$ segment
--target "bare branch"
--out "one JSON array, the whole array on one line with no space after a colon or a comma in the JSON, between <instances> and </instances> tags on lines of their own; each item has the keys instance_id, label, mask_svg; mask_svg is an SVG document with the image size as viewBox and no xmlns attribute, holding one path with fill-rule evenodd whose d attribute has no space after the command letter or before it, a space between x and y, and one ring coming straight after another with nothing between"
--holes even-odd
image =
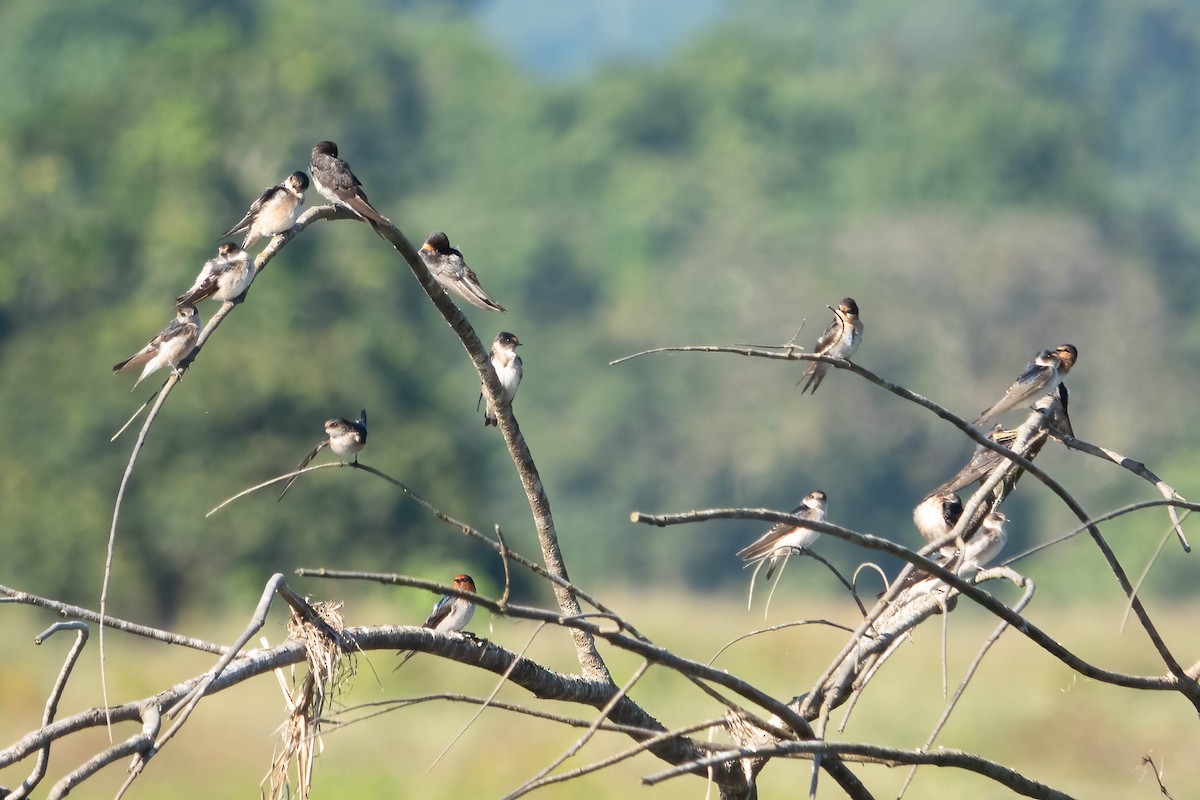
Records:
<instances>
[{"instance_id":1,"label":"bare branch","mask_svg":"<svg viewBox=\"0 0 1200 800\"><path fill-rule=\"evenodd\" d=\"M790 345L769 348L704 346L661 348L637 354L642 355L654 352L700 352L723 353L780 360L817 361L850 371L871 383L920 406L953 425L976 443L1001 454L1034 476L1062 500L1081 522L1086 522L1090 517L1064 487L1029 460L983 436L975 427L935 403L901 386L889 382L851 361L798 352ZM1126 597L1130 599L1133 612L1170 673L1177 679L1177 688L1200 712L1200 683L1190 678L1170 650L1135 593L1131 582L1098 528L1089 524L1088 533L1108 564Z\"/></svg>"},{"instance_id":2,"label":"bare branch","mask_svg":"<svg viewBox=\"0 0 1200 800\"><path fill-rule=\"evenodd\" d=\"M849 760L893 766L920 764L958 768L974 772L990 779L1021 795L1039 800L1074 800L1071 796L1028 778L1001 764L964 751L944 749L931 753L858 743L819 741L790 741L780 743L765 749L743 748L705 757L690 764L681 765L648 776L642 780L645 785L654 785L687 773L689 767L718 765L747 756L818 756L839 755Z\"/></svg>"},{"instance_id":3,"label":"bare branch","mask_svg":"<svg viewBox=\"0 0 1200 800\"><path fill-rule=\"evenodd\" d=\"M219 655L228 649L216 644L112 617L105 617L102 622L99 613L87 609L34 595L0 585L0 602L14 602L49 609L57 612L62 616L81 620L164 643L176 645Z\"/></svg>"},{"instance_id":4,"label":"bare branch","mask_svg":"<svg viewBox=\"0 0 1200 800\"><path fill-rule=\"evenodd\" d=\"M1056 658L1087 677L1129 688L1188 692L1175 676L1138 676L1109 671L1083 661L1033 624L982 590L963 580L940 565L902 546L869 534L863 534L825 522L819 522L768 509L729 508L698 510L669 515L650 515L634 512L631 518L635 521L662 527L718 519L750 519L776 523L803 524L815 530L869 549L889 553L934 575L1014 627Z\"/></svg>"},{"instance_id":5,"label":"bare branch","mask_svg":"<svg viewBox=\"0 0 1200 800\"><path fill-rule=\"evenodd\" d=\"M504 800L515 800L531 791L557 767L580 751L595 734L619 701L624 698L633 687L646 673L651 665L649 661L643 661L636 671L600 711L596 719L581 736L566 751L518 788L504 797Z\"/></svg>"},{"instance_id":6,"label":"bare branch","mask_svg":"<svg viewBox=\"0 0 1200 800\"><path fill-rule=\"evenodd\" d=\"M1177 491L1148 469L1143 463L1135 461L1116 452L1075 438L1069 435L1057 434L1058 438L1068 447L1116 464L1149 482L1160 492L1165 500L1185 500ZM1168 510L1174 530L1185 552L1191 553L1191 547L1182 529L1181 521L1175 513L1174 506L1168 504Z\"/></svg>"},{"instance_id":7,"label":"bare branch","mask_svg":"<svg viewBox=\"0 0 1200 800\"><path fill-rule=\"evenodd\" d=\"M39 645L60 630L74 630L77 634L76 639L69 650L59 674L52 688L46 703L42 720L42 727L49 725L54 719L57 713L57 706L73 668L87 641L89 633L87 626L81 622L65 622L54 624L34 639L35 644ZM23 800L44 778L49 759L51 742L47 741L38 752L38 756L32 772L20 785L10 792L0 791L0 796L7 800Z\"/></svg>"}]
</instances>

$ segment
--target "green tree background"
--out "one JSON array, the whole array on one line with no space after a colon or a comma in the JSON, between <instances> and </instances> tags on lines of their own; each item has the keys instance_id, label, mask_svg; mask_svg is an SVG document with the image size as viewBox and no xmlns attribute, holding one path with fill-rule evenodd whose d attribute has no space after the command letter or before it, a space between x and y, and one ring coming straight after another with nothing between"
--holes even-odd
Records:
<instances>
[{"instance_id":1,"label":"green tree background","mask_svg":"<svg viewBox=\"0 0 1200 800\"><path fill-rule=\"evenodd\" d=\"M799 342L811 346L841 296L856 297L868 329L856 361L970 418L998 396L1037 349L1070 340L1082 354L1070 381L1076 434L1146 462L1186 495L1195 494L1200 228L1200 6L1186 2L930 0L912 4L758 0L729 5L665 2L644 13L634 3L612 3L635 47L604 49L605 5L433 0L189 0L152 4L10 0L0 6L0 159L10 179L0 206L0 424L8 456L0 473L0 583L94 607L113 502L133 438L107 439L151 390L108 373L168 320L171 303L262 188L305 166L315 141L335 139L377 205L415 241L444 228L509 314L467 311L485 340L503 327L522 337L526 374L515 409L546 483L573 578L630 598L652 584L713 618L743 601L746 576L733 556L761 527L739 522L657 532L630 525L628 512L728 505L790 507L814 487L830 494L830 521L916 545L911 507L960 465L972 448L953 429L841 372L812 398L792 386L804 367L715 356L656 356L609 368L608 360L665 343L784 343L807 321ZM527 509L499 437L480 424L475 373L398 258L362 224L320 224L288 246L205 350L153 429L121 513L111 611L155 623L244 612L269 573L303 566L402 571L443 580L465 568L487 593L501 584L494 556L449 532L383 483L338 470L304 477L281 504L262 492L206 520L203 513L234 492L291 468L320 435L322 420L369 409L372 435L364 459L480 529L500 522L514 548L535 551ZM1039 584L1038 605L1116 594L1097 554L1079 540L1021 565ZM1050 446L1039 459L1093 514L1154 494L1148 486L1114 467ZM1028 480L1008 505L1012 551L1074 528L1073 518ZM1145 563L1167 521L1159 511L1105 526L1132 573ZM1173 553L1154 571L1146 591L1168 600L1192 597L1196 560ZM805 564L784 579L840 601L831 580ZM386 593L403 623L427 600ZM864 556L824 539L817 548L845 566ZM1059 720L1061 741L1108 725ZM1126 758L1089 739L1089 758ZM347 791L384 791L339 775Z\"/></svg>"},{"instance_id":2,"label":"green tree background","mask_svg":"<svg viewBox=\"0 0 1200 800\"><path fill-rule=\"evenodd\" d=\"M486 339L502 326L522 336L528 373L516 408L551 492L568 555L582 580L740 587L733 550L755 531L734 524L705 532L647 534L626 523L629 510L732 504L789 507L813 486L826 489L837 522L912 542L907 510L970 449L947 427L842 374L809 400L791 389L799 368L710 357L662 357L613 368L606 361L651 345L706 342L784 342L807 320L799 341L810 345L839 297L856 296L868 326L860 362L968 416L990 403L1038 348L1066 340L1081 347L1071 406L1078 435L1146 460L1185 492L1194 479L1196 324L1200 14L1193 4L926 2L918 5L753 2L721 14L669 52L619 59L559 79L522 68L473 21L474 4L187 1L158 6L85 0L67 5L14 1L0 9L0 149L11 183L0 204L0 397L9 461L0 478L6 581L80 602L95 600L103 540L130 440L107 440L143 395L107 373L169 318L169 305L259 189L304 166L313 141L334 138L378 205L415 240L444 228L510 314L472 316ZM369 409L373 432L366 459L481 527L500 521L520 545L529 542L526 511L499 441L478 423L471 369L396 259L356 225L321 226L268 269L249 302L201 358L149 441L123 513L117 563L118 608L135 602L167 619L190 603L254 593L263 574L301 564L415 570L414 563L490 567L384 486L329 472L307 478L284 504L259 495L207 521L202 512L240 488L289 468L319 434L323 418ZM1071 454L1048 453L1045 460L1095 513L1150 492L1124 473ZM1068 528L1067 516L1039 490L1026 491L1011 512L1018 545ZM1117 528L1126 553L1143 553L1164 520L1146 515ZM1182 591L1191 560L1174 559L1155 576L1154 591ZM1082 592L1093 579L1081 571L1059 589ZM1056 571L1078 548L1040 562Z\"/></svg>"}]
</instances>

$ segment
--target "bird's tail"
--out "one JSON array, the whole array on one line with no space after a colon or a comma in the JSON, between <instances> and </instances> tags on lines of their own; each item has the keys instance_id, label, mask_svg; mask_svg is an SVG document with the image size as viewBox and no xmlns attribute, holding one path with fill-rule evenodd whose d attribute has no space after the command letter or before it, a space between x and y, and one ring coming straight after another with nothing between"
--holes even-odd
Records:
<instances>
[{"instance_id":1,"label":"bird's tail","mask_svg":"<svg viewBox=\"0 0 1200 800\"><path fill-rule=\"evenodd\" d=\"M803 385L801 389L801 394L810 393L814 393L821 383L828 369L828 365L820 362L814 362L806 371L795 385L799 386Z\"/></svg>"},{"instance_id":2,"label":"bird's tail","mask_svg":"<svg viewBox=\"0 0 1200 800\"><path fill-rule=\"evenodd\" d=\"M313 449L298 465L294 471L296 473L287 482L276 501L281 501L291 486L299 478L299 472L303 470L315 457L321 449L329 444L329 440L325 439L317 443Z\"/></svg>"}]
</instances>

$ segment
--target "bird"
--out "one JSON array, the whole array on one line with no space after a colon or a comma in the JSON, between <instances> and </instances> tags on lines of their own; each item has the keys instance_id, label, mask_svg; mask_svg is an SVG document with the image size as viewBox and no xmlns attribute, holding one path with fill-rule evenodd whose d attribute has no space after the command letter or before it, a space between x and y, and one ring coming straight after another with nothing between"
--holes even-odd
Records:
<instances>
[{"instance_id":1,"label":"bird","mask_svg":"<svg viewBox=\"0 0 1200 800\"><path fill-rule=\"evenodd\" d=\"M247 249L263 238L275 236L291 228L304 201L304 193L309 185L308 175L302 171L296 171L279 183L266 189L253 203L243 218L220 237L224 238L245 230L242 248Z\"/></svg>"},{"instance_id":2,"label":"bird","mask_svg":"<svg viewBox=\"0 0 1200 800\"><path fill-rule=\"evenodd\" d=\"M462 631L472 618L475 611L475 604L468 599L446 594L437 602L422 627L445 633ZM461 591L476 593L476 587L472 578L466 574L458 574L453 581L453 587ZM417 651L401 651L403 657L395 669L400 669Z\"/></svg>"},{"instance_id":3,"label":"bird","mask_svg":"<svg viewBox=\"0 0 1200 800\"><path fill-rule=\"evenodd\" d=\"M1003 548L1007 541L1007 534L1005 528L1008 519L1006 515L998 511L992 511L982 522L979 529L966 541L965 548L961 561L957 567L956 572L960 577L968 578L972 576L993 560Z\"/></svg>"},{"instance_id":4,"label":"bird","mask_svg":"<svg viewBox=\"0 0 1200 800\"><path fill-rule=\"evenodd\" d=\"M786 522L781 522L772 527L769 531L748 546L737 552L737 556L749 563L770 559L766 579L770 580L779 558L789 555L793 552L809 548L821 534L805 525ZM827 506L827 497L824 491L816 490L809 493L791 513L809 521L824 522L826 518Z\"/></svg>"},{"instance_id":5,"label":"bird","mask_svg":"<svg viewBox=\"0 0 1200 800\"><path fill-rule=\"evenodd\" d=\"M855 354L861 344L863 333L863 324L858 315L859 309L854 299L847 297L842 300L837 309L829 308L834 311L835 317L818 340L813 350L814 354L829 356L848 360ZM815 393L831 365L821 362L812 362L796 385L804 384L800 393L810 392Z\"/></svg>"},{"instance_id":6,"label":"bird","mask_svg":"<svg viewBox=\"0 0 1200 800\"><path fill-rule=\"evenodd\" d=\"M954 493L977 481L983 481L995 468L1004 459L1003 455L982 445L977 445L968 463L954 476L931 493L929 497L939 494ZM1005 429L1001 424L996 424L986 437L990 440L1007 448L1011 449L1017 438L1017 430Z\"/></svg>"},{"instance_id":7,"label":"bird","mask_svg":"<svg viewBox=\"0 0 1200 800\"><path fill-rule=\"evenodd\" d=\"M311 150L310 169L313 183L318 192L334 205L348 209L361 219L371 225L374 230L382 236L384 229L392 224L372 206L361 187L361 183L351 170L350 165L339 158L337 145L331 141L321 141Z\"/></svg>"},{"instance_id":8,"label":"bird","mask_svg":"<svg viewBox=\"0 0 1200 800\"><path fill-rule=\"evenodd\" d=\"M1028 365L1019 378L1009 388L1004 396L975 420L974 425L979 426L1012 409L1035 402L1048 393L1055 391L1064 377L1075 364L1078 356L1078 349L1070 344L1063 344L1052 350L1041 350Z\"/></svg>"},{"instance_id":9,"label":"bird","mask_svg":"<svg viewBox=\"0 0 1200 800\"><path fill-rule=\"evenodd\" d=\"M494 301L481 286L475 273L464 261L462 253L450 245L447 234L440 231L430 233L418 253L433 276L448 294L453 294L481 309L505 312L504 308Z\"/></svg>"},{"instance_id":10,"label":"bird","mask_svg":"<svg viewBox=\"0 0 1200 800\"><path fill-rule=\"evenodd\" d=\"M143 371L135 382L134 388L150 374L165 366L170 366L174 375L181 376L177 365L194 350L201 330L202 321L194 305L181 305L176 310L176 317L145 346L132 356L112 367L114 374L143 366Z\"/></svg>"},{"instance_id":11,"label":"bird","mask_svg":"<svg viewBox=\"0 0 1200 800\"><path fill-rule=\"evenodd\" d=\"M946 538L957 523L963 512L963 504L958 495L951 492L944 492L926 497L913 511L913 521L924 539L932 543ZM954 542L949 542L942 547L954 551Z\"/></svg>"},{"instance_id":12,"label":"bird","mask_svg":"<svg viewBox=\"0 0 1200 800\"><path fill-rule=\"evenodd\" d=\"M326 438L320 440L295 469L297 473L305 468L322 449L327 446L345 464L348 457L353 456L353 463L357 463L357 454L363 450L367 441L367 413L362 409L358 422L342 418L331 418L324 423ZM296 474L289 479L276 501L282 500L287 491L300 475Z\"/></svg>"},{"instance_id":13,"label":"bird","mask_svg":"<svg viewBox=\"0 0 1200 800\"><path fill-rule=\"evenodd\" d=\"M1007 542L1006 524L1008 516L998 511L992 511L982 521L979 527L967 540L961 553L955 549L951 553L944 550L930 556L931 560L964 579L970 579L997 556ZM939 577L919 569L910 574L901 586L908 599L937 592L945 594L950 589Z\"/></svg>"},{"instance_id":14,"label":"bird","mask_svg":"<svg viewBox=\"0 0 1200 800\"><path fill-rule=\"evenodd\" d=\"M231 242L226 242L219 245L217 256L205 262L192 287L176 299L176 306L194 305L210 297L226 302L233 301L242 296L255 278L256 272L248 253L241 247Z\"/></svg>"},{"instance_id":15,"label":"bird","mask_svg":"<svg viewBox=\"0 0 1200 800\"><path fill-rule=\"evenodd\" d=\"M491 347L491 362L502 388L502 395L504 402L512 404L523 376L523 367L522 360L514 350L521 344L516 335L502 330L495 338ZM485 388L481 385L480 401L485 403L484 426L499 426L496 411L491 402L487 400Z\"/></svg>"}]
</instances>

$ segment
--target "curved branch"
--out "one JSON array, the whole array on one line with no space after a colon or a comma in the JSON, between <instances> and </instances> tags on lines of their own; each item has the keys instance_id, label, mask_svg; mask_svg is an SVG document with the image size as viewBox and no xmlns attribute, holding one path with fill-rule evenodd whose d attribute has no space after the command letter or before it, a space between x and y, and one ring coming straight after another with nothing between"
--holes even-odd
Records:
<instances>
[{"instance_id":1,"label":"curved branch","mask_svg":"<svg viewBox=\"0 0 1200 800\"><path fill-rule=\"evenodd\" d=\"M1090 517L1064 487L1031 461L990 440L971 425L939 405L901 386L892 383L851 361L795 351L792 345L779 347L729 346L701 346L657 348L611 362L615 364L645 354L660 352L703 352L722 353L789 361L818 361L853 373L897 396L914 403L953 425L977 444L1001 454L1034 476L1057 496L1081 522L1086 523ZM1189 676L1170 650L1134 591L1134 587L1104 537L1094 525L1088 525L1088 533L1108 564L1146 634L1170 673L1177 679L1178 688L1200 712L1200 683Z\"/></svg>"},{"instance_id":2,"label":"curved branch","mask_svg":"<svg viewBox=\"0 0 1200 800\"><path fill-rule=\"evenodd\" d=\"M203 328L191 353L185 357L160 387L152 407L139 432L120 482L115 502L107 543L100 599L100 618L99 645L102 694L107 707L107 686L104 653L104 623L118 521L126 489L135 467L140 452L161 409L190 366L200 354L204 345L231 311L243 301L253 288L253 282L240 299L235 302L225 302ZM254 259L256 278L283 247L312 223L320 219L356 219L348 210L323 206L312 208L303 213L292 228L276 236Z\"/></svg>"},{"instance_id":3,"label":"curved branch","mask_svg":"<svg viewBox=\"0 0 1200 800\"><path fill-rule=\"evenodd\" d=\"M62 616L100 625L167 644L171 644L219 655L224 653L228 649L220 645L158 629L113 617L106 617L102 620L98 613L84 608L41 597L0 585L0 602L14 602L54 610Z\"/></svg>"},{"instance_id":4,"label":"curved branch","mask_svg":"<svg viewBox=\"0 0 1200 800\"><path fill-rule=\"evenodd\" d=\"M50 724L56 715L58 703L65 688L66 683L87 641L89 634L88 626L81 622L65 622L54 624L34 639L35 644L40 645L51 636L60 630L74 630L77 634L76 639L69 650L59 674L52 688L45 706L42 722L43 727ZM44 778L49 759L51 742L47 742L39 751L33 771L18 787L10 792L0 792L4 800L23 800Z\"/></svg>"},{"instance_id":5,"label":"curved branch","mask_svg":"<svg viewBox=\"0 0 1200 800\"><path fill-rule=\"evenodd\" d=\"M538 536L546 569L549 573L570 582L560 547L548 497L530 451L512 411L511 404L503 400L503 391L490 360L490 354L467 319L432 276L417 252L396 225L376 225L376 232L390 243L400 254L431 301L457 336L470 357L484 388L484 392L497 412L498 424L526 495ZM583 673L587 676L612 681L606 666L596 647L594 640L584 630L572 630L576 653ZM559 609L566 616L576 616L582 611L573 591L555 581L553 588Z\"/></svg>"},{"instance_id":6,"label":"curved branch","mask_svg":"<svg viewBox=\"0 0 1200 800\"><path fill-rule=\"evenodd\" d=\"M1173 675L1157 676L1137 676L1109 671L1083 661L1033 624L987 593L936 563L907 548L876 536L861 533L828 523L804 519L796 515L760 508L729 508L699 510L667 515L649 515L634 511L631 520L660 527L718 519L748 519L776 523L802 524L822 533L870 549L888 553L936 576L995 615L1011 624L1038 645L1068 666L1088 677L1127 688L1180 691L1192 699L1189 689Z\"/></svg>"},{"instance_id":7,"label":"curved branch","mask_svg":"<svg viewBox=\"0 0 1200 800\"><path fill-rule=\"evenodd\" d=\"M807 756L840 755L850 760L893 766L921 764L958 768L977 773L998 783L1021 795L1042 800L1073 800L1072 796L1028 778L1002 764L965 751L944 749L931 753L858 743L819 741L797 742L783 742L767 748L741 748L706 757L695 762L650 775L642 780L645 785L654 785L686 773L688 767L711 766L750 756L796 755Z\"/></svg>"}]
</instances>

